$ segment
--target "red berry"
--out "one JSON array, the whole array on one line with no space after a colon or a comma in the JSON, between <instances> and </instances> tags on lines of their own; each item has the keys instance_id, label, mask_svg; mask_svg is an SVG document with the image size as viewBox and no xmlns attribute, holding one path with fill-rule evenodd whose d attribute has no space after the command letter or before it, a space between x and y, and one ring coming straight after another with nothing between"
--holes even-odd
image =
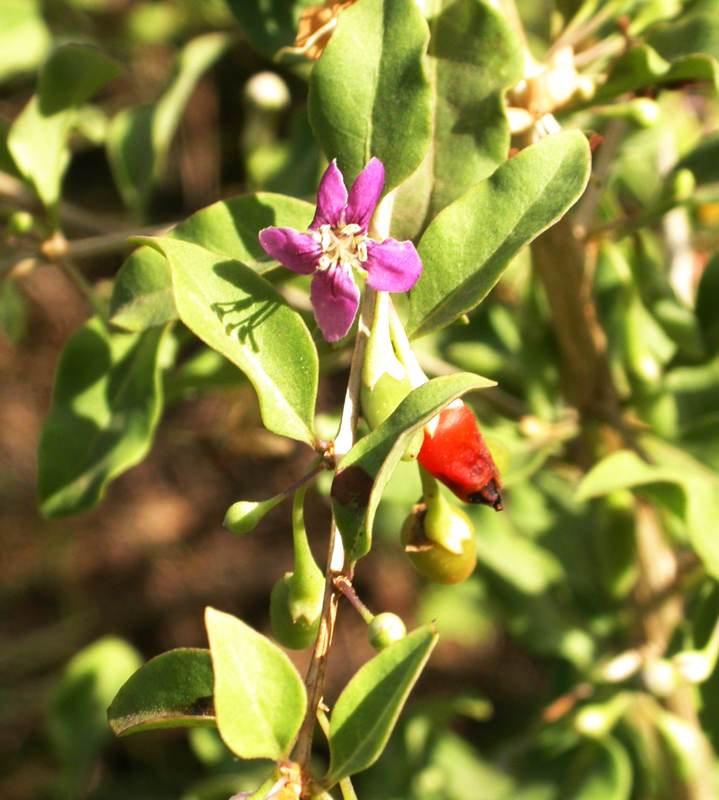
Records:
<instances>
[{"instance_id":1,"label":"red berry","mask_svg":"<svg viewBox=\"0 0 719 800\"><path fill-rule=\"evenodd\" d=\"M462 500L469 503L483 503L491 506L497 511L502 510L501 477L480 432L476 419L465 403L454 407L449 407L440 412L438 423L433 433L425 431L424 441L418 457L420 465L449 488Z\"/></svg>"}]
</instances>

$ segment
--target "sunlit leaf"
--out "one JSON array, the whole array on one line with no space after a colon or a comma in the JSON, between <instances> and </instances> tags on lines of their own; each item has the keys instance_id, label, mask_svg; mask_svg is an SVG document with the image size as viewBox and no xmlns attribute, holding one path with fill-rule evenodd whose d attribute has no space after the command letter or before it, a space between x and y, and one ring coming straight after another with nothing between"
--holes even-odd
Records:
<instances>
[{"instance_id":1,"label":"sunlit leaf","mask_svg":"<svg viewBox=\"0 0 719 800\"><path fill-rule=\"evenodd\" d=\"M43 61L51 40L50 33L42 17L39 0L4 0L0 5L0 83L19 74L35 69Z\"/></svg>"},{"instance_id":2,"label":"sunlit leaf","mask_svg":"<svg viewBox=\"0 0 719 800\"><path fill-rule=\"evenodd\" d=\"M311 124L328 157L336 158L346 178L352 180L374 155L385 164L387 189L394 187L415 170L425 155L429 142L431 119L430 94L424 59L429 37L427 25L414 0L362 0L343 11L324 53L313 69L310 84L309 109Z\"/></svg>"},{"instance_id":3,"label":"sunlit leaf","mask_svg":"<svg viewBox=\"0 0 719 800\"><path fill-rule=\"evenodd\" d=\"M418 282L410 294L410 314L407 331L416 337L447 325L476 306L490 291L518 251L564 214L576 201L583 191L588 180L590 167L589 147L583 134L573 131L545 138L505 163L489 178L470 190L435 217L420 241L418 249L423 262L423 271Z\"/></svg>"},{"instance_id":4,"label":"sunlit leaf","mask_svg":"<svg viewBox=\"0 0 719 800\"><path fill-rule=\"evenodd\" d=\"M304 685L297 671L285 654L272 642L235 617L208 607L206 611L206 623L210 644L214 674L214 694L217 725L224 742L239 758L267 758L275 760L288 755L304 718L307 699Z\"/></svg>"},{"instance_id":5,"label":"sunlit leaf","mask_svg":"<svg viewBox=\"0 0 719 800\"><path fill-rule=\"evenodd\" d=\"M482 0L436 0L430 7L429 21L432 34L428 56L428 72L431 90L433 126L428 154L420 167L398 191L393 218L393 234L400 238L412 238L423 228L422 220L430 220L440 211L494 171L508 157L510 134L504 108L503 91L521 79L523 66L520 43L504 14Z\"/></svg>"},{"instance_id":6,"label":"sunlit leaf","mask_svg":"<svg viewBox=\"0 0 719 800\"><path fill-rule=\"evenodd\" d=\"M318 378L318 360L316 348L303 320L262 277L240 262L217 255L197 245L166 237L146 240L165 255L171 267L176 307L180 318L199 338L230 360L246 374L257 392L263 421L266 427L277 434L314 444L313 424Z\"/></svg>"},{"instance_id":7,"label":"sunlit leaf","mask_svg":"<svg viewBox=\"0 0 719 800\"><path fill-rule=\"evenodd\" d=\"M329 785L344 777L366 769L380 757L409 694L439 638L430 626L425 626L414 631L402 639L387 647L360 668L343 690L332 711L329 736L330 752L330 764L326 780Z\"/></svg>"},{"instance_id":8,"label":"sunlit leaf","mask_svg":"<svg viewBox=\"0 0 719 800\"><path fill-rule=\"evenodd\" d=\"M217 255L237 260L261 273L271 270L275 264L259 244L258 233L262 228L271 226L290 227L303 230L309 226L314 213L314 206L304 201L282 195L261 192L218 202L193 214L174 229L169 236L199 245ZM164 257L151 247L140 247L127 258L115 280L111 304L111 318L113 323L127 330L138 331L177 318L170 269Z\"/></svg>"}]
</instances>

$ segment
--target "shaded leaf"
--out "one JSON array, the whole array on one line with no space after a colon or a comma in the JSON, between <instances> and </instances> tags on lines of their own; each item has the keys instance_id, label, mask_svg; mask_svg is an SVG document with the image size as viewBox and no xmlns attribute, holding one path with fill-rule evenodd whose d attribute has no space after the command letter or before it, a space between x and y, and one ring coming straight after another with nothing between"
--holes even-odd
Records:
<instances>
[{"instance_id":1,"label":"shaded leaf","mask_svg":"<svg viewBox=\"0 0 719 800\"><path fill-rule=\"evenodd\" d=\"M196 648L178 648L157 656L140 667L122 686L111 703L107 713L109 724L114 733L119 736L159 728L183 727L203 725L214 726L212 661L208 650Z\"/></svg>"},{"instance_id":2,"label":"shaded leaf","mask_svg":"<svg viewBox=\"0 0 719 800\"><path fill-rule=\"evenodd\" d=\"M69 137L77 118L80 106L87 102L103 85L120 73L120 66L95 48L77 44L67 44L59 47L49 56L40 73L37 91L12 125L8 138L8 147L19 170L32 183L45 206L53 208L59 199L62 179L70 160Z\"/></svg>"},{"instance_id":3,"label":"shaded leaf","mask_svg":"<svg viewBox=\"0 0 719 800\"><path fill-rule=\"evenodd\" d=\"M365 555L371 548L374 517L384 489L395 467L406 450L410 437L451 401L471 390L492 386L495 382L467 373L458 373L451 376L436 378L413 390L384 422L359 441L342 460L333 481L331 493L334 514L349 558L355 560Z\"/></svg>"},{"instance_id":4,"label":"shaded leaf","mask_svg":"<svg viewBox=\"0 0 719 800\"><path fill-rule=\"evenodd\" d=\"M93 318L73 335L63 351L56 377L52 408L43 428L38 453L40 509L45 516L52 517L85 511L98 503L110 481L143 459L149 450L162 407L159 355L164 329L156 328L140 335L110 332L99 319Z\"/></svg>"},{"instance_id":5,"label":"shaded leaf","mask_svg":"<svg viewBox=\"0 0 719 800\"><path fill-rule=\"evenodd\" d=\"M115 116L108 131L107 153L119 189L128 207L141 217L145 215L153 186L163 174L169 148L187 103L204 72L221 56L229 44L230 38L226 33L208 33L193 39L181 51L173 78L160 99L152 105L125 109Z\"/></svg>"},{"instance_id":6,"label":"shaded leaf","mask_svg":"<svg viewBox=\"0 0 719 800\"><path fill-rule=\"evenodd\" d=\"M257 392L263 421L268 430L314 445L313 423L318 377L318 360L316 348L304 322L298 313L292 310L266 281L241 262L217 255L197 245L166 237L146 240L165 255L171 267L176 307L180 318L199 338L230 360L246 374Z\"/></svg>"},{"instance_id":7,"label":"shaded leaf","mask_svg":"<svg viewBox=\"0 0 719 800\"><path fill-rule=\"evenodd\" d=\"M360 668L343 690L332 711L329 736L330 762L326 782L331 785L344 777L366 769L378 759L385 747L410 692L418 678L438 639L431 627L425 625L387 647Z\"/></svg>"},{"instance_id":8,"label":"shaded leaf","mask_svg":"<svg viewBox=\"0 0 719 800\"><path fill-rule=\"evenodd\" d=\"M719 64L715 57L701 53L677 56L672 60L662 57L650 44L640 44L631 48L614 62L605 83L600 86L592 99L592 103L600 103L626 93L650 86L686 81L709 81L719 89Z\"/></svg>"},{"instance_id":9,"label":"shaded leaf","mask_svg":"<svg viewBox=\"0 0 719 800\"><path fill-rule=\"evenodd\" d=\"M492 176L469 191L435 217L420 241L418 249L423 262L423 271L418 282L410 294L410 316L407 328L409 333L416 337L447 325L476 306L489 292L518 251L564 214L577 200L585 188L590 172L589 147L583 134L573 131L546 138L500 166Z\"/></svg>"},{"instance_id":10,"label":"shaded leaf","mask_svg":"<svg viewBox=\"0 0 719 800\"><path fill-rule=\"evenodd\" d=\"M259 245L258 234L262 228L271 226L290 227L303 230L309 226L314 213L314 206L304 201L282 195L261 192L215 203L197 212L181 223L170 233L171 237L194 243L218 255L237 260L261 273L271 270L275 263ZM111 303L111 321L126 330L137 331L177 318L172 287L171 273L165 258L157 251L148 247L140 247L126 259L116 278Z\"/></svg>"},{"instance_id":11,"label":"shaded leaf","mask_svg":"<svg viewBox=\"0 0 719 800\"><path fill-rule=\"evenodd\" d=\"M396 186L419 166L428 148L431 121L430 94L424 59L429 36L427 25L414 0L394 0L390 4L380 0L362 0L341 13L329 43L313 70L310 82L309 111L311 124L328 157L336 157L347 181L353 179L373 155L384 162L386 173L386 190Z\"/></svg>"},{"instance_id":12,"label":"shaded leaf","mask_svg":"<svg viewBox=\"0 0 719 800\"><path fill-rule=\"evenodd\" d=\"M229 6L250 41L259 50L267 55L273 55L281 47L290 45L294 42L302 9L317 3L316 0L227 0Z\"/></svg>"},{"instance_id":13,"label":"shaded leaf","mask_svg":"<svg viewBox=\"0 0 719 800\"><path fill-rule=\"evenodd\" d=\"M208 607L205 616L214 673L214 692L217 726L226 745L241 758L267 758L276 760L289 754L304 718L307 701L304 685L297 671L285 654L272 642L235 617Z\"/></svg>"},{"instance_id":14,"label":"shaded leaf","mask_svg":"<svg viewBox=\"0 0 719 800\"><path fill-rule=\"evenodd\" d=\"M618 451L604 458L587 473L577 490L577 500L584 500L605 495L621 489L630 489L647 492L656 500L683 519L689 541L709 573L715 577L719 576L719 542L714 532L716 520L719 516L719 480L715 474L688 455L657 440L644 440L643 445L654 464L643 461L636 453L626 450Z\"/></svg>"},{"instance_id":15,"label":"shaded leaf","mask_svg":"<svg viewBox=\"0 0 719 800\"><path fill-rule=\"evenodd\" d=\"M113 697L123 683L143 663L139 653L124 640L114 637L104 637L79 651L67 665L51 697L48 713L48 730L54 750L64 768L65 797L79 797L82 793L82 786L93 763L111 736L107 723L106 710Z\"/></svg>"}]
</instances>

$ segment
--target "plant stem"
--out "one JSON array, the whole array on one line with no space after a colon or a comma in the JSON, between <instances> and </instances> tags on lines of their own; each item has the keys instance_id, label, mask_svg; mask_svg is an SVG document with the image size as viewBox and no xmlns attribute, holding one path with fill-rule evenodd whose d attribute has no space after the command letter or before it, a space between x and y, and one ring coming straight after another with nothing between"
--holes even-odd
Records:
<instances>
[{"instance_id":1,"label":"plant stem","mask_svg":"<svg viewBox=\"0 0 719 800\"><path fill-rule=\"evenodd\" d=\"M331 525L329 546L325 577L325 590L322 613L318 634L305 680L308 699L307 712L298 736L293 755L305 775L309 775L309 767L314 727L323 694L327 662L333 636L339 601L341 594L334 581L339 574L351 580L355 563L347 559L339 530L333 517ZM374 315L376 292L366 285L360 307L358 324L339 429L334 441L334 453L337 464L354 444L359 411L361 380L366 348ZM388 237L395 193L389 192L377 207L369 228L371 237L381 240Z\"/></svg>"}]
</instances>

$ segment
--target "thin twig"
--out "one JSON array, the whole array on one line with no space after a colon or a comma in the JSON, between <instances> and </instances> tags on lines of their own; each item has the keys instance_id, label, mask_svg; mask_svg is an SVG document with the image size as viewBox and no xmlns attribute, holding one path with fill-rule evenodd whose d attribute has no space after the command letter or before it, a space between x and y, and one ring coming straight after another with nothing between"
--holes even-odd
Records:
<instances>
[{"instance_id":1,"label":"thin twig","mask_svg":"<svg viewBox=\"0 0 719 800\"><path fill-rule=\"evenodd\" d=\"M347 558L340 533L333 516L331 528L325 579L325 590L322 613L318 634L305 681L308 699L307 711L294 750L294 758L300 765L304 775L308 775L314 727L324 688L327 661L332 641L339 601L341 594L333 581L339 573L351 579L355 563ZM334 453L337 463L351 448L354 443L356 428L358 420L362 369L376 301L376 292L366 285L360 309L357 331L339 429L334 442ZM376 210L370 225L370 235L379 240L388 237L394 198L394 193L389 193L381 202Z\"/></svg>"}]
</instances>

